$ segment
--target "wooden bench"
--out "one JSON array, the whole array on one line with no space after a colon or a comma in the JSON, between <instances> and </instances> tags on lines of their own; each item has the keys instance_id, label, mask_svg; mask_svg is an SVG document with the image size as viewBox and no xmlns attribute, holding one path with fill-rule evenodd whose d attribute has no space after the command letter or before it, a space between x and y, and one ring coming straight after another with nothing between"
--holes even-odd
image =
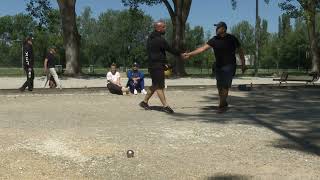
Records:
<instances>
[{"instance_id":1,"label":"wooden bench","mask_svg":"<svg viewBox=\"0 0 320 180\"><path fill-rule=\"evenodd\" d=\"M289 74L287 72L283 72L280 78L276 78L272 80L275 81L279 81L279 85L280 87L282 83L287 83L288 81L301 82L306 82L307 85L310 84L316 85L314 83L318 81L319 79L319 74L315 73L311 73L306 76L294 76L290 75L289 77Z\"/></svg>"}]
</instances>

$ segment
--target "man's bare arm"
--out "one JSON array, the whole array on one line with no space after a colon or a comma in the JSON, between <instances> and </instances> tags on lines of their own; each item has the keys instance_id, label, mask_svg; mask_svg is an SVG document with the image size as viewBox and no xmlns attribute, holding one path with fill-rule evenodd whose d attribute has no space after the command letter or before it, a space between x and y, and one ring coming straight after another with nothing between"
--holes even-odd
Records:
<instances>
[{"instance_id":1,"label":"man's bare arm","mask_svg":"<svg viewBox=\"0 0 320 180\"><path fill-rule=\"evenodd\" d=\"M48 69L47 66L48 60L49 59L45 58L44 65L44 70L46 74Z\"/></svg>"},{"instance_id":2,"label":"man's bare arm","mask_svg":"<svg viewBox=\"0 0 320 180\"><path fill-rule=\"evenodd\" d=\"M196 55L201 53L211 48L211 46L207 44L204 45L191 52L187 53L186 53L183 55L187 58L189 58Z\"/></svg>"},{"instance_id":3,"label":"man's bare arm","mask_svg":"<svg viewBox=\"0 0 320 180\"><path fill-rule=\"evenodd\" d=\"M244 73L246 69L245 64L245 58L243 49L241 47L237 49L237 51L239 55L241 62L242 73Z\"/></svg>"}]
</instances>

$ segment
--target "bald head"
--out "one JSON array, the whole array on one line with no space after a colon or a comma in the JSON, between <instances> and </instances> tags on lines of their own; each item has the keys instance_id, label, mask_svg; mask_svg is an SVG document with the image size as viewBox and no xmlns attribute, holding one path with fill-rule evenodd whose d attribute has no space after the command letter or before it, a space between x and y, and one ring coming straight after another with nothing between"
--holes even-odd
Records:
<instances>
[{"instance_id":1,"label":"bald head","mask_svg":"<svg viewBox=\"0 0 320 180\"><path fill-rule=\"evenodd\" d=\"M160 21L155 22L154 25L154 30L163 34L165 33L166 29L166 27L165 22L160 20Z\"/></svg>"}]
</instances>

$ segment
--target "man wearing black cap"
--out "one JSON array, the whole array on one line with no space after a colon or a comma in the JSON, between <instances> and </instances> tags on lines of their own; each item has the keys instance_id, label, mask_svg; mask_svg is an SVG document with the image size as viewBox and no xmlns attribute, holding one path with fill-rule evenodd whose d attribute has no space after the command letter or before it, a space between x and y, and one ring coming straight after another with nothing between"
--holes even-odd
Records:
<instances>
[{"instance_id":1,"label":"man wearing black cap","mask_svg":"<svg viewBox=\"0 0 320 180\"><path fill-rule=\"evenodd\" d=\"M154 30L149 37L147 41L147 50L149 62L149 70L152 81L152 85L149 89L145 98L139 105L144 109L149 110L150 108L148 104L149 100L156 91L160 100L163 105L163 110L168 113L174 113L167 103L166 98L164 93L165 83L165 76L164 71L169 68L167 59L166 58L166 50L176 56L181 56L181 52L172 48L168 43L162 36L166 31L166 26L163 21L159 21L154 24Z\"/></svg>"},{"instance_id":2,"label":"man wearing black cap","mask_svg":"<svg viewBox=\"0 0 320 180\"><path fill-rule=\"evenodd\" d=\"M44 71L47 75L47 81L51 78L49 77L53 77L53 78L58 88L61 90L62 88L61 84L55 69L55 59L56 49L53 45L50 49L49 47L49 52L46 57L44 61Z\"/></svg>"},{"instance_id":3,"label":"man wearing black cap","mask_svg":"<svg viewBox=\"0 0 320 180\"><path fill-rule=\"evenodd\" d=\"M216 65L215 69L216 73L217 86L218 88L220 101L219 106L218 113L222 113L226 111L228 106L227 99L230 86L231 88L232 81L236 71L236 53L238 53L240 57L242 66L242 70L243 74L245 70L245 60L243 51L242 51L240 43L236 37L232 35L227 33L227 26L225 22L220 22L217 24L215 24L216 28L216 35L211 39L203 46L189 53L185 53L184 56L186 59L196 55L205 51L211 48L213 48L216 59Z\"/></svg>"},{"instance_id":4,"label":"man wearing black cap","mask_svg":"<svg viewBox=\"0 0 320 180\"><path fill-rule=\"evenodd\" d=\"M31 91L33 90L34 78L34 72L33 68L34 62L34 58L32 42L32 37L27 37L24 43L23 48L23 64L25 72L26 72L27 78L26 82L18 89L22 92L28 87L28 90Z\"/></svg>"},{"instance_id":5,"label":"man wearing black cap","mask_svg":"<svg viewBox=\"0 0 320 180\"><path fill-rule=\"evenodd\" d=\"M146 90L144 88L144 73L140 71L139 72L139 67L138 63L134 62L132 66L132 70L129 70L127 74L128 79L127 86L128 87L129 87L130 92L136 95L140 92L143 94L147 94Z\"/></svg>"}]
</instances>

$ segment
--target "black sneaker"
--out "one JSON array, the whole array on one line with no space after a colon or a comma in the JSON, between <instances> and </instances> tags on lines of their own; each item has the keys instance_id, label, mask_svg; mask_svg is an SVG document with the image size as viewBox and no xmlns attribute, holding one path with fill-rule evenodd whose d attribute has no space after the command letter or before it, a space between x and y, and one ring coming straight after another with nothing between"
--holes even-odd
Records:
<instances>
[{"instance_id":1,"label":"black sneaker","mask_svg":"<svg viewBox=\"0 0 320 180\"><path fill-rule=\"evenodd\" d=\"M139 103L140 104L138 105L146 110L150 110L150 108L148 104L143 101Z\"/></svg>"},{"instance_id":2,"label":"black sneaker","mask_svg":"<svg viewBox=\"0 0 320 180\"><path fill-rule=\"evenodd\" d=\"M168 106L167 106L163 108L163 111L170 114L173 114L175 112Z\"/></svg>"}]
</instances>

